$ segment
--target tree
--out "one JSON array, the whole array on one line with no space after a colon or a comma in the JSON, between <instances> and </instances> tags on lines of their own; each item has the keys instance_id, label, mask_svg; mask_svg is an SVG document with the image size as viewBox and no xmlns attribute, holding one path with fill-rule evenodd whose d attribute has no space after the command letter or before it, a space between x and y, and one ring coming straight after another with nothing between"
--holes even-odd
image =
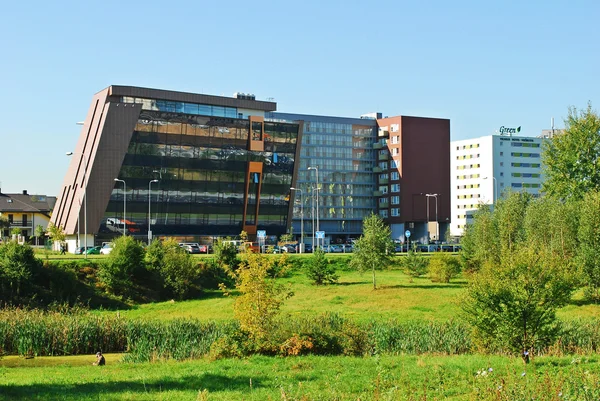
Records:
<instances>
[{"instance_id":1,"label":"tree","mask_svg":"<svg viewBox=\"0 0 600 401\"><path fill-rule=\"evenodd\" d=\"M582 199L587 191L600 190L600 116L593 110L590 102L585 110L579 110L574 107L569 108L564 131L555 135L552 140L545 143L542 155L545 179L543 185L543 191L550 195L563 199Z\"/></svg>"},{"instance_id":2,"label":"tree","mask_svg":"<svg viewBox=\"0 0 600 401\"><path fill-rule=\"evenodd\" d=\"M375 270L386 268L391 264L394 245L391 239L391 229L378 215L372 214L363 220L363 234L355 243L355 249L350 264L354 268L360 271L365 271L370 269L372 271L373 285L373 289L376 289L376 281Z\"/></svg>"},{"instance_id":3,"label":"tree","mask_svg":"<svg viewBox=\"0 0 600 401\"><path fill-rule=\"evenodd\" d=\"M3 236L4 230L9 228L10 227L10 223L7 217L0 215L0 240Z\"/></svg>"},{"instance_id":4,"label":"tree","mask_svg":"<svg viewBox=\"0 0 600 401\"><path fill-rule=\"evenodd\" d=\"M550 344L556 332L555 311L568 302L574 289L574 282L570 267L550 249L520 246L503 259L500 265L485 264L481 271L474 275L461 302L464 316L473 328L474 340L481 346L488 349L521 353Z\"/></svg>"},{"instance_id":5,"label":"tree","mask_svg":"<svg viewBox=\"0 0 600 401\"><path fill-rule=\"evenodd\" d=\"M224 240L220 237L215 244L214 249L214 253L215 261L218 266L226 271L232 272L236 270L240 262L238 255L238 250L234 243L229 241Z\"/></svg>"},{"instance_id":6,"label":"tree","mask_svg":"<svg viewBox=\"0 0 600 401\"><path fill-rule=\"evenodd\" d=\"M54 225L51 221L48 226L48 233L49 237L53 242L62 246L65 242L66 238L66 235L62 227Z\"/></svg>"},{"instance_id":7,"label":"tree","mask_svg":"<svg viewBox=\"0 0 600 401\"><path fill-rule=\"evenodd\" d=\"M579 249L577 259L582 270L584 283L587 287L586 294L588 298L597 302L600 301L600 193L595 191L586 194L580 206L581 211L578 234L579 244Z\"/></svg>"},{"instance_id":8,"label":"tree","mask_svg":"<svg viewBox=\"0 0 600 401\"><path fill-rule=\"evenodd\" d=\"M34 232L36 239L36 245L39 245L39 237L44 236L45 234L45 230L43 226L41 225L37 225L35 228Z\"/></svg>"},{"instance_id":9,"label":"tree","mask_svg":"<svg viewBox=\"0 0 600 401\"><path fill-rule=\"evenodd\" d=\"M269 271L273 270L274 259L260 254L248 253L237 271L237 282L236 287L241 294L234 302L234 316L239 320L241 328L258 344L265 341L273 330L273 323L284 301L293 295L288 288L276 282L274 278L269 277Z\"/></svg>"},{"instance_id":10,"label":"tree","mask_svg":"<svg viewBox=\"0 0 600 401\"><path fill-rule=\"evenodd\" d=\"M133 278L137 270L143 270L144 264L144 250L140 242L129 236L122 236L117 238L113 242L114 246L105 263L101 265L97 275L99 279L109 293L126 296L133 295Z\"/></svg>"},{"instance_id":11,"label":"tree","mask_svg":"<svg viewBox=\"0 0 600 401\"><path fill-rule=\"evenodd\" d=\"M428 269L430 278L432 282L440 282L447 283L460 272L460 262L455 257L443 252L436 252L430 259Z\"/></svg>"},{"instance_id":12,"label":"tree","mask_svg":"<svg viewBox=\"0 0 600 401\"><path fill-rule=\"evenodd\" d=\"M413 281L412 278L419 277L427 273L428 267L428 262L426 258L422 256L417 254L414 250L409 250L408 254L403 258L401 264L407 274L411 276L411 282Z\"/></svg>"},{"instance_id":13,"label":"tree","mask_svg":"<svg viewBox=\"0 0 600 401\"><path fill-rule=\"evenodd\" d=\"M473 222L467 225L461 243L462 248L461 255L461 262L465 271L478 271L484 263L499 263L500 257L500 248L498 238L498 230L491 210L489 205L481 204L473 217Z\"/></svg>"},{"instance_id":14,"label":"tree","mask_svg":"<svg viewBox=\"0 0 600 401\"><path fill-rule=\"evenodd\" d=\"M336 273L335 265L325 257L325 253L321 248L317 248L311 257L307 260L306 265L307 276L315 285L331 284L337 282L339 277Z\"/></svg>"},{"instance_id":15,"label":"tree","mask_svg":"<svg viewBox=\"0 0 600 401\"><path fill-rule=\"evenodd\" d=\"M159 273L166 288L173 295L179 299L183 299L194 286L194 279L199 275L192 257L173 239L168 239L163 242L159 241L153 241L146 252L145 256L146 264L149 270L153 270Z\"/></svg>"},{"instance_id":16,"label":"tree","mask_svg":"<svg viewBox=\"0 0 600 401\"><path fill-rule=\"evenodd\" d=\"M21 245L14 241L10 241L0 246L0 298L8 302L18 301L21 294L22 287L30 282L36 271L39 266L39 262L35 257L33 250L29 245Z\"/></svg>"}]
</instances>

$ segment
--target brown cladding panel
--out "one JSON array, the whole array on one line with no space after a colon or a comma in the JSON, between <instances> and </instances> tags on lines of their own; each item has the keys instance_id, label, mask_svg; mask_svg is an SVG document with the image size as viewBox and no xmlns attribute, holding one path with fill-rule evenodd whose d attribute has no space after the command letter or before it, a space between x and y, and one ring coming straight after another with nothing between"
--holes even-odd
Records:
<instances>
[{"instance_id":1,"label":"brown cladding panel","mask_svg":"<svg viewBox=\"0 0 600 401\"><path fill-rule=\"evenodd\" d=\"M96 233L102 219L114 185L114 180L119 172L141 109L141 104L106 103L108 88L95 95L83 127L62 187L61 196L57 203L59 213L52 216L52 222L57 225L62 226L66 234L71 235L76 234L79 214L82 225L79 231L84 232L85 215L84 217L85 202L79 202L83 199L84 189L87 193L87 233ZM88 177L83 177L86 172Z\"/></svg>"},{"instance_id":2,"label":"brown cladding panel","mask_svg":"<svg viewBox=\"0 0 600 401\"><path fill-rule=\"evenodd\" d=\"M438 221L444 221L450 217L450 121L446 119L439 119L402 116L402 169L401 206L403 213L404 221L426 221L427 217L426 196L419 194L437 194ZM435 198L429 197L429 216L432 222L435 218ZM416 202L422 202L422 205L415 205ZM404 214L405 210L410 212Z\"/></svg>"}]
</instances>

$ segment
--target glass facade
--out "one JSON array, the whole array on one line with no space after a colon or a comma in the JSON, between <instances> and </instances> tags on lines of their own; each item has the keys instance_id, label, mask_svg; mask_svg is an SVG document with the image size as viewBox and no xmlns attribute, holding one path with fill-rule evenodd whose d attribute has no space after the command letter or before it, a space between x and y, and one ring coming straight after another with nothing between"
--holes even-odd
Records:
<instances>
[{"instance_id":1,"label":"glass facade","mask_svg":"<svg viewBox=\"0 0 600 401\"><path fill-rule=\"evenodd\" d=\"M317 215L315 198L316 192L317 169L319 183L319 208L318 213L320 230L333 239L338 238L356 237L362 233L362 220L376 209L376 199L372 196L376 186L376 177L373 173L373 168L376 162L377 154L372 145L377 135L375 120L348 119L332 117L312 116L277 113L271 113L266 116L276 121L302 121L303 125L302 140L297 183L296 187L302 191L302 196L297 192L293 213L293 233L299 235L301 231L301 215L303 211L305 242L311 242L308 238L312 236L313 220ZM300 197L304 203L301 208ZM308 167L318 168L308 170Z\"/></svg>"},{"instance_id":2,"label":"glass facade","mask_svg":"<svg viewBox=\"0 0 600 401\"><path fill-rule=\"evenodd\" d=\"M143 106L118 177L126 182L126 226L130 235L147 238L149 222L154 237L166 236L190 239L208 236L235 236L242 232L246 207L246 223L254 223L255 205L260 202L256 228L267 230L270 236L286 233L289 205L289 189L292 184L298 129L298 124L271 122L249 124L248 120L229 118L228 114L235 117L237 113L218 106L193 105L186 103L155 100L149 103L160 110ZM123 231L123 183L116 182L100 229L98 239L109 239ZM264 151L249 151L250 134L264 136ZM262 173L248 173L250 162L262 162Z\"/></svg>"}]
</instances>

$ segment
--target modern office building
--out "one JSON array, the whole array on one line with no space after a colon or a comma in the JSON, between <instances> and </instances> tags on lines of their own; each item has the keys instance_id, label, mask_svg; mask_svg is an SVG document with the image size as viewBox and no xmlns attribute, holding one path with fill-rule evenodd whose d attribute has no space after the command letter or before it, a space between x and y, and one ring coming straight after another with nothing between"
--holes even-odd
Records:
<instances>
[{"instance_id":1,"label":"modern office building","mask_svg":"<svg viewBox=\"0 0 600 401\"><path fill-rule=\"evenodd\" d=\"M372 146L377 134L377 124L375 118L350 118L283 113L268 113L267 118L273 121L295 122L302 127L302 139L297 180L291 195L294 199L293 232L298 238L304 230L305 243L312 243L313 231L325 231L326 243L342 242L350 238L361 236L363 219L376 210L376 200L373 196L376 182L373 170L376 160L376 151Z\"/></svg>"},{"instance_id":2,"label":"modern office building","mask_svg":"<svg viewBox=\"0 0 600 401\"><path fill-rule=\"evenodd\" d=\"M110 86L94 96L61 190L52 219L53 223L63 227L69 238L69 248L76 246L76 234L84 235L81 245L107 241L125 232L140 239L169 236L184 240L208 241L214 236L237 235L244 229L252 238L261 229L274 236L285 233L290 219L289 192L295 174L299 125L294 123L264 122L264 113L275 110L275 103L255 100L254 96L239 94L232 98L122 86Z\"/></svg>"},{"instance_id":3,"label":"modern office building","mask_svg":"<svg viewBox=\"0 0 600 401\"><path fill-rule=\"evenodd\" d=\"M305 211L312 210L314 189L319 178L319 209L320 229L326 233L326 242L338 242L362 235L362 220L372 213L377 213L391 226L393 239L406 240L405 231L411 231L411 239L423 242L443 237L449 222L450 214L450 183L449 170L450 120L441 119L401 116L383 118L381 113L370 113L357 118L348 118L280 113L269 113L267 117L279 121L298 122L302 128L302 138L297 186L304 198L304 226L311 236L312 216ZM297 206L294 210L294 233L298 234L301 227L301 211ZM305 221L309 214L311 222Z\"/></svg>"},{"instance_id":4,"label":"modern office building","mask_svg":"<svg viewBox=\"0 0 600 401\"><path fill-rule=\"evenodd\" d=\"M387 118L378 113L351 118L279 113L274 102L257 101L253 95L239 94L227 97L112 85L94 96L77 145L70 154L72 158L51 221L63 227L69 239L69 247L104 242L124 233L142 239L157 237L174 237L181 241L208 243L218 236L237 236L243 229L253 238L260 233L275 237L292 230L298 239L304 230L306 244L312 242L312 231L325 231L325 243L342 241L361 235L363 218L376 212L390 224L394 238L404 240L406 230L411 230L411 240L423 241L443 237L450 215L449 120L402 116Z\"/></svg>"},{"instance_id":5,"label":"modern office building","mask_svg":"<svg viewBox=\"0 0 600 401\"><path fill-rule=\"evenodd\" d=\"M378 183L375 194L378 204L378 213L390 224L393 239L408 240L406 233L410 233L410 240L425 243L432 240L443 240L450 220L450 120L444 119L402 116L377 119L378 129L378 141L373 145L378 151L378 164L374 169Z\"/></svg>"},{"instance_id":6,"label":"modern office building","mask_svg":"<svg viewBox=\"0 0 600 401\"><path fill-rule=\"evenodd\" d=\"M455 236L462 235L465 225L469 223L480 204L492 204L508 190L517 191L525 191L537 196L540 192L543 179L541 160L541 156L544 138L538 137L516 136L508 133L503 135L490 135L468 140L452 141L451 146L451 182L453 193L451 205L452 212L451 225L451 234Z\"/></svg>"}]
</instances>

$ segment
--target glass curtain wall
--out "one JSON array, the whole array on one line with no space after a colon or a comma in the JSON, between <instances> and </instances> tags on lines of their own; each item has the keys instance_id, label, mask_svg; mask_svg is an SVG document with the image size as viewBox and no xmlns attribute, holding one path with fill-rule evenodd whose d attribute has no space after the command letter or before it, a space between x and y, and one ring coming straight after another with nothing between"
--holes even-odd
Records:
<instances>
[{"instance_id":1,"label":"glass curtain wall","mask_svg":"<svg viewBox=\"0 0 600 401\"><path fill-rule=\"evenodd\" d=\"M276 235L286 232L289 203L289 188L292 184L298 125L283 123L265 123L265 152L247 151L250 129L248 120L214 116L200 116L195 108L191 114L146 110L142 111L118 177L126 182L126 212L125 221L129 235L147 238L149 222L154 237L169 236L189 240L200 237L238 236L242 229L248 161L263 162L263 173L256 177L250 176L251 203L260 198L258 227ZM123 184L116 181L98 237L108 239L123 232ZM172 109L185 112L187 103L181 106L169 103Z\"/></svg>"}]
</instances>

